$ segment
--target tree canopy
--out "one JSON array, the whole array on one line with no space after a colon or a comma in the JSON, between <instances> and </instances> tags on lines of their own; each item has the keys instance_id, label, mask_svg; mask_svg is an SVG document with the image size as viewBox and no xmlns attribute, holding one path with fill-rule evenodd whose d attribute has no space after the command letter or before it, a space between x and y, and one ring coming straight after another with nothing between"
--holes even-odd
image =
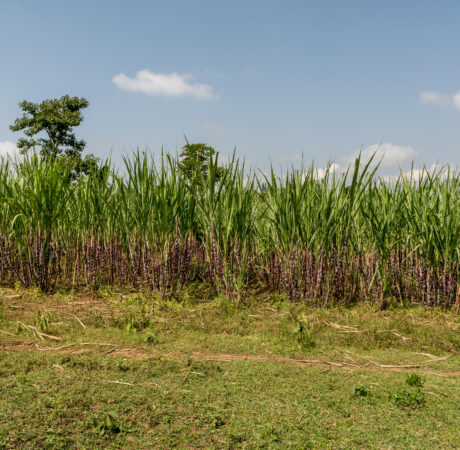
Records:
<instances>
[{"instance_id":1,"label":"tree canopy","mask_svg":"<svg viewBox=\"0 0 460 450\"><path fill-rule=\"evenodd\" d=\"M184 174L192 184L200 184L201 176L207 177L207 175L210 158L214 156L216 152L214 148L203 143L191 143L187 142L182 148L182 152L180 155L180 166ZM223 167L217 167L216 175L217 179L221 178L223 174Z\"/></svg>"},{"instance_id":2,"label":"tree canopy","mask_svg":"<svg viewBox=\"0 0 460 450\"><path fill-rule=\"evenodd\" d=\"M17 146L24 155L31 149L40 148L40 156L49 159L60 158L65 164L70 164L74 175L86 174L97 166L99 160L92 153L82 158L81 154L87 143L83 140L78 140L73 132L73 127L80 125L83 119L81 110L88 107L89 103L85 98L73 97L66 95L58 99L49 99L36 103L24 100L18 104L23 112L22 117L16 119L10 127L12 131L23 131L26 137L18 139Z\"/></svg>"}]
</instances>

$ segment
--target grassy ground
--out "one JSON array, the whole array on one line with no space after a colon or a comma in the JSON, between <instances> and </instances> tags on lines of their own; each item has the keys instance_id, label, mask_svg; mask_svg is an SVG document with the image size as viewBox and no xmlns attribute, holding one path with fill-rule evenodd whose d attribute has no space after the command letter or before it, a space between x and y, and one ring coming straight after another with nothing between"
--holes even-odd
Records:
<instances>
[{"instance_id":1,"label":"grassy ground","mask_svg":"<svg viewBox=\"0 0 460 450\"><path fill-rule=\"evenodd\" d=\"M58 448L81 447L130 448L202 447L235 448L241 447L298 448L460 448L460 318L449 313L402 310L379 312L363 306L345 310L312 310L271 298L255 300L237 308L225 299L201 300L197 292L181 303L150 299L135 293L105 292L96 297L64 295L43 296L35 292L2 289L0 295L0 448Z\"/></svg>"}]
</instances>

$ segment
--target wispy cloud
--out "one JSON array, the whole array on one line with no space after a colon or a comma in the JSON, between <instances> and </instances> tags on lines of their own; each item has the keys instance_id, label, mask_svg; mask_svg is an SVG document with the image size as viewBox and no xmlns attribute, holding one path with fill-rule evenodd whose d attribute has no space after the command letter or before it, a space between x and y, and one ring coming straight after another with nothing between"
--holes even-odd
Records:
<instances>
[{"instance_id":1,"label":"wispy cloud","mask_svg":"<svg viewBox=\"0 0 460 450\"><path fill-rule=\"evenodd\" d=\"M413 160L418 156L418 152L410 146L401 145L397 145L389 143L384 143L380 144L375 144L367 147L360 151L356 151L349 155L343 158L347 165L352 163L359 155L361 152L361 157L363 161L368 161L375 152L374 164L376 164L382 160L380 166L389 168L392 167L396 167Z\"/></svg>"},{"instance_id":2,"label":"wispy cloud","mask_svg":"<svg viewBox=\"0 0 460 450\"><path fill-rule=\"evenodd\" d=\"M19 151L14 142L10 141L2 141L4 142L0 142L0 158L11 156L9 157L14 157L19 155Z\"/></svg>"},{"instance_id":3,"label":"wispy cloud","mask_svg":"<svg viewBox=\"0 0 460 450\"><path fill-rule=\"evenodd\" d=\"M437 106L444 107L449 106L451 102L450 96L434 91L425 91L420 93L420 104L432 104Z\"/></svg>"},{"instance_id":4,"label":"wispy cloud","mask_svg":"<svg viewBox=\"0 0 460 450\"><path fill-rule=\"evenodd\" d=\"M181 74L174 72L168 74L164 73L153 73L148 70L142 70L137 72L134 77L130 77L122 73L114 76L112 80L115 85L121 89L133 92L139 92L154 96L163 96L179 98L182 97L190 97L202 100L217 100L218 96L214 92L212 87L209 85L193 82L193 74Z\"/></svg>"},{"instance_id":5,"label":"wispy cloud","mask_svg":"<svg viewBox=\"0 0 460 450\"><path fill-rule=\"evenodd\" d=\"M458 110L460 110L460 91L459 91L453 95L452 100L454 107Z\"/></svg>"},{"instance_id":6,"label":"wispy cloud","mask_svg":"<svg viewBox=\"0 0 460 450\"><path fill-rule=\"evenodd\" d=\"M453 107L458 110L460 110L460 90L451 95L443 94L436 91L425 91L420 93L420 104L429 104L434 105L440 107Z\"/></svg>"}]
</instances>

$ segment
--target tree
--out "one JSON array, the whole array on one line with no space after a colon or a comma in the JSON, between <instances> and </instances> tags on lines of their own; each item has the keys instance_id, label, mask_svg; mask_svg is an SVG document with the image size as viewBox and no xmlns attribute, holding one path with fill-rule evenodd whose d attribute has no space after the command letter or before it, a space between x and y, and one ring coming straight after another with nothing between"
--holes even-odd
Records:
<instances>
[{"instance_id":1,"label":"tree","mask_svg":"<svg viewBox=\"0 0 460 450\"><path fill-rule=\"evenodd\" d=\"M13 131L23 131L28 138L20 138L16 144L22 153L26 154L29 149L40 147L40 156L46 159L58 159L71 166L73 176L76 177L82 174L87 174L98 166L98 158L91 154L82 158L81 154L86 145L85 140L77 140L72 128L81 124L83 117L80 111L90 104L85 98L73 97L66 95L58 99L48 99L40 103L34 103L24 100L18 104L24 113L22 117L18 118L9 128ZM45 133L46 137L35 137L41 133Z\"/></svg>"},{"instance_id":2,"label":"tree","mask_svg":"<svg viewBox=\"0 0 460 450\"><path fill-rule=\"evenodd\" d=\"M214 148L203 143L194 143L190 144L187 140L187 144L182 147L183 152L179 155L181 159L180 162L180 166L184 174L192 185L200 184L201 176L207 177L209 159L216 153ZM217 179L221 178L223 174L223 167L217 167L216 175Z\"/></svg>"},{"instance_id":3,"label":"tree","mask_svg":"<svg viewBox=\"0 0 460 450\"><path fill-rule=\"evenodd\" d=\"M182 152L180 155L179 167L182 173L182 177L194 200L190 204L192 221L191 225L196 239L201 242L204 236L201 220L195 212L200 208L199 204L207 201L210 193L218 184L223 178L226 169L219 167L214 148L203 143L189 143L186 139L186 144L182 148Z\"/></svg>"}]
</instances>

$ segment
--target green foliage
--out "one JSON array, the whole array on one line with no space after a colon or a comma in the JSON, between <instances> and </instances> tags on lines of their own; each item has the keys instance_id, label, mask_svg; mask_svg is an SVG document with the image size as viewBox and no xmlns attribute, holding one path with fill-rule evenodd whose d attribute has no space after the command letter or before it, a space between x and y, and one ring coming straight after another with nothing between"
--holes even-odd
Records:
<instances>
[{"instance_id":1,"label":"green foliage","mask_svg":"<svg viewBox=\"0 0 460 450\"><path fill-rule=\"evenodd\" d=\"M130 369L128 365L123 361L118 361L116 365L117 369L121 372L128 372Z\"/></svg>"},{"instance_id":2,"label":"green foliage","mask_svg":"<svg viewBox=\"0 0 460 450\"><path fill-rule=\"evenodd\" d=\"M298 317L290 313L288 318L282 319L280 322L280 328L279 330L281 335L289 340L294 341L300 350L305 350L315 348L316 344L314 329L303 314Z\"/></svg>"},{"instance_id":3,"label":"green foliage","mask_svg":"<svg viewBox=\"0 0 460 450\"><path fill-rule=\"evenodd\" d=\"M423 378L419 375L415 373L411 373L413 374L408 374L406 377L406 384L411 387L419 388L423 387L424 381L423 383Z\"/></svg>"},{"instance_id":4,"label":"green foliage","mask_svg":"<svg viewBox=\"0 0 460 450\"><path fill-rule=\"evenodd\" d=\"M159 343L159 339L158 338L155 334L150 333L146 335L144 339L144 342L148 344L155 345Z\"/></svg>"},{"instance_id":5,"label":"green foliage","mask_svg":"<svg viewBox=\"0 0 460 450\"><path fill-rule=\"evenodd\" d=\"M424 406L426 402L425 396L421 390L421 388L424 384L423 379L420 375L414 373L406 375L405 382L406 386L400 389L392 391L390 394L390 399L398 406L402 408L418 408Z\"/></svg>"},{"instance_id":6,"label":"green foliage","mask_svg":"<svg viewBox=\"0 0 460 450\"><path fill-rule=\"evenodd\" d=\"M217 415L213 418L212 423L215 428L221 428L225 423L221 416Z\"/></svg>"},{"instance_id":7,"label":"green foliage","mask_svg":"<svg viewBox=\"0 0 460 450\"><path fill-rule=\"evenodd\" d=\"M207 176L210 161L215 154L216 153L214 148L203 143L191 143L187 142L182 148L182 151L180 155L180 168L187 180L193 185L200 184L201 178ZM220 167L218 173L222 170Z\"/></svg>"},{"instance_id":8,"label":"green foliage","mask_svg":"<svg viewBox=\"0 0 460 450\"><path fill-rule=\"evenodd\" d=\"M81 154L86 144L84 140L78 140L73 132L73 127L80 125L83 119L81 111L89 105L86 99L66 95L58 99L49 99L39 103L33 103L29 101L23 101L18 104L24 113L22 117L18 118L9 128L13 131L23 131L27 138L19 138L17 145L24 155L30 149L40 148L40 154L43 158L53 160L59 158L63 165L70 167L70 172L74 177L83 174L88 174L97 168L98 158L91 154L82 158ZM44 133L47 137L35 137Z\"/></svg>"},{"instance_id":9,"label":"green foliage","mask_svg":"<svg viewBox=\"0 0 460 450\"><path fill-rule=\"evenodd\" d=\"M102 418L98 419L94 419L91 424L93 432L97 434L102 437L105 437L109 435L121 433L122 429L119 420L118 414L112 411L105 414Z\"/></svg>"},{"instance_id":10,"label":"green foliage","mask_svg":"<svg viewBox=\"0 0 460 450\"><path fill-rule=\"evenodd\" d=\"M263 293L248 304L223 315L221 302L201 298L189 299L186 304L153 300L127 289L115 289L112 297L104 297L69 294L37 297L33 291L2 288L0 294L7 321L0 330L14 335L14 321L30 325L39 312L52 311L61 342L26 335L16 336L1 334L2 347L7 351L0 352L0 442L8 448L145 448L168 448L173 444L179 448L374 448L457 448L460 385L455 374L459 360L457 340L459 317L435 309L427 315L421 308L379 312L364 304L351 308L314 309L285 301L272 305ZM446 355L446 349L452 349L450 358L430 362L423 376L430 388L422 409L419 395L405 380L413 377L383 366L417 364L427 360L423 353ZM139 317L144 304L148 306L160 342L153 348L145 342L152 330L148 328L131 335L121 325L127 316ZM373 336L365 330L382 328L394 331L410 339L392 341L391 348L375 349ZM294 328L297 322L311 325L317 347L307 350L299 347L296 337L301 327ZM280 340L276 330L283 319L290 339ZM359 370L333 366L333 362L362 365ZM87 328L76 324L74 312ZM106 318L103 327L93 316ZM324 364L310 364L306 361L324 360ZM360 330L356 333L343 333L347 330ZM370 360L382 366L369 365Z\"/></svg>"},{"instance_id":11,"label":"green foliage","mask_svg":"<svg viewBox=\"0 0 460 450\"><path fill-rule=\"evenodd\" d=\"M124 321L126 331L133 333L136 333L143 330L144 329L149 326L150 322L150 320L144 315L136 315L132 314L134 315L129 315Z\"/></svg>"},{"instance_id":12,"label":"green foliage","mask_svg":"<svg viewBox=\"0 0 460 450\"><path fill-rule=\"evenodd\" d=\"M38 311L34 321L35 326L39 328L39 330L43 332L44 333L48 333L51 320L51 315L48 313L43 313L39 311Z\"/></svg>"},{"instance_id":13,"label":"green foliage","mask_svg":"<svg viewBox=\"0 0 460 450\"><path fill-rule=\"evenodd\" d=\"M292 332L300 347L305 349L310 348L315 348L316 344L312 328L310 324L303 321L298 321L292 328Z\"/></svg>"},{"instance_id":14,"label":"green foliage","mask_svg":"<svg viewBox=\"0 0 460 450\"><path fill-rule=\"evenodd\" d=\"M417 387L412 387L408 386L398 390L393 391L390 395L390 399L399 407L404 408L418 408L424 406L426 402L423 392Z\"/></svg>"},{"instance_id":15,"label":"green foliage","mask_svg":"<svg viewBox=\"0 0 460 450\"><path fill-rule=\"evenodd\" d=\"M353 386L352 391L353 396L358 397L365 397L370 395L371 391L369 386L364 384L357 384Z\"/></svg>"},{"instance_id":16,"label":"green foliage","mask_svg":"<svg viewBox=\"0 0 460 450\"><path fill-rule=\"evenodd\" d=\"M318 306L351 305L359 301L377 303L381 307L415 303L452 309L456 302L459 271L460 239L460 176L448 168L419 177L402 175L392 184L379 179L369 165L358 158L347 173L337 174L329 169L321 179L313 166L290 171L281 177L273 170L265 177L255 174L234 158L221 172L217 155L210 146L188 143L180 160L164 153L158 163L150 154L139 151L124 160L124 167L118 173L109 161L97 171L70 184L72 169L61 164L58 160L27 155L22 162L3 161L0 165L0 242L9 261L0 272L1 282L50 291L57 287L78 289L84 287L96 293L101 287L127 285L176 300L197 282L205 281L204 296L223 296L236 306L243 304L252 290L263 290L271 295ZM399 337L383 333L375 329L375 343L382 346Z\"/></svg>"}]
</instances>

